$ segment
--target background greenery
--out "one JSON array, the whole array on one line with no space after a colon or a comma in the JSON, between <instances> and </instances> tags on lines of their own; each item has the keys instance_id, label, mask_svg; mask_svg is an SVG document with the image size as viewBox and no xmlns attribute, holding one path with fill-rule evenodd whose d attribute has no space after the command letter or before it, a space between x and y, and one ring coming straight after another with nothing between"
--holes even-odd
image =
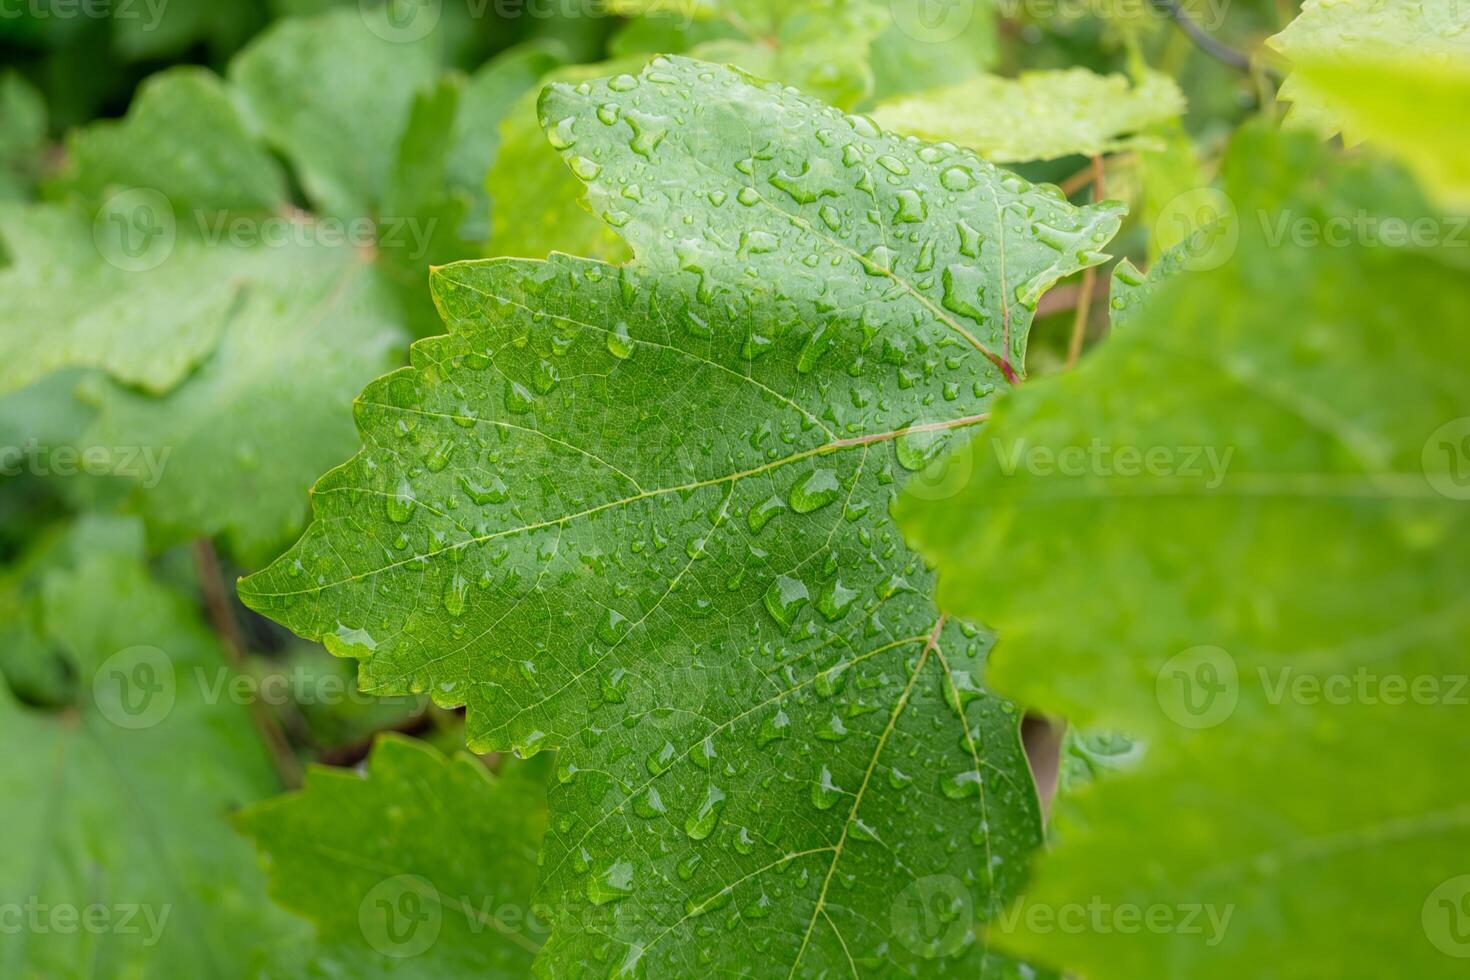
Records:
<instances>
[{"instance_id":1,"label":"background greenery","mask_svg":"<svg viewBox=\"0 0 1470 980\"><path fill-rule=\"evenodd\" d=\"M1255 678L1282 667L1325 677L1369 669L1449 684L1466 673L1467 512L1455 480L1470 461L1469 317L1470 13L1450 0L1195 3L776 0L340 3L329 0L30 0L0 6L0 714L8 837L0 849L0 977L38 978L729 975L1455 976L1470 952L1466 709L1444 693L1430 703L1279 704ZM545 545L446 562L459 503L526 524L618 502L603 476L576 468L592 453L638 487L691 484L672 507ZM1099 438L1113 445L1229 447L1234 467L1221 483L1005 472L991 446L1083 448ZM1173 715L1159 678L1184 654L1236 672L1229 719L1194 727ZM1218 943L1181 928L1058 927L1028 912L1097 907L1233 910ZM1071 722L1048 824L1023 755L1018 723L1025 712ZM705 776L662 752L704 711L751 732ZM767 163L799 235L731 209L739 179ZM832 862L744 891L755 862L839 834ZM722 373L688 396L652 350L692 353ZM650 582L699 591L686 618L648 624ZM776 461L769 439L816 466L791 488L743 477ZM835 645L908 658L856 671L824 658ZM356 574L369 541L407 570L391 580ZM858 813L887 740L905 738L909 762L893 766ZM517 437L470 445L463 432L485 419L516 419ZM760 715L772 676L818 695ZM821 186L867 152L870 184ZM867 200L898 231L868 249ZM811 101L699 63L728 64L794 88ZM836 796L862 782L847 820L823 824ZM676 766L665 793L627 790ZM670 334L672 310L710 333ZM790 387L789 418L763 399ZM1426 234L1386 242L1391 221Z\"/></svg>"}]
</instances>

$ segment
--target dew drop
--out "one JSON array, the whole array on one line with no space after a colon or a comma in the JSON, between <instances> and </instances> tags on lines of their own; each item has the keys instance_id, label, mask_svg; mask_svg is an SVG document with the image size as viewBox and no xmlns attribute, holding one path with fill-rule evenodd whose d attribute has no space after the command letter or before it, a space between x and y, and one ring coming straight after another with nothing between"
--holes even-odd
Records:
<instances>
[{"instance_id":1,"label":"dew drop","mask_svg":"<svg viewBox=\"0 0 1470 980\"><path fill-rule=\"evenodd\" d=\"M417 505L417 500L415 490L405 477L400 483L396 492L385 497L385 504L386 516L391 522L400 524L407 523L412 517Z\"/></svg>"},{"instance_id":2,"label":"dew drop","mask_svg":"<svg viewBox=\"0 0 1470 980\"><path fill-rule=\"evenodd\" d=\"M823 765L812 784L811 791L811 800L816 809L825 811L832 808L842 796L842 790L834 784L832 774L829 768Z\"/></svg>"},{"instance_id":3,"label":"dew drop","mask_svg":"<svg viewBox=\"0 0 1470 980\"><path fill-rule=\"evenodd\" d=\"M787 499L792 510L799 514L811 513L834 502L841 495L841 486L833 470L818 468L801 478L790 488Z\"/></svg>"},{"instance_id":4,"label":"dew drop","mask_svg":"<svg viewBox=\"0 0 1470 980\"><path fill-rule=\"evenodd\" d=\"M708 838L715 828L726 799L725 793L717 787L710 785L707 790L704 800L686 817L684 828L687 835L694 840L703 840Z\"/></svg>"}]
</instances>

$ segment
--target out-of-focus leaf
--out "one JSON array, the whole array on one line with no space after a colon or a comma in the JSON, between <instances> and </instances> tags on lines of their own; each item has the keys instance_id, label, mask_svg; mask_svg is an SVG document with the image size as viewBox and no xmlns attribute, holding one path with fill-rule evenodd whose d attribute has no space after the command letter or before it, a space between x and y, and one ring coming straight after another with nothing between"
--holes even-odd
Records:
<instances>
[{"instance_id":1,"label":"out-of-focus leaf","mask_svg":"<svg viewBox=\"0 0 1470 980\"><path fill-rule=\"evenodd\" d=\"M1177 117L1184 109L1183 96L1170 77L1152 72L1137 86L1121 75L1102 76L1081 68L1025 74L1014 80L982 75L955 86L899 99L880 106L872 113L881 126L928 139L952 141L974 150L984 158L998 162L1048 160L1076 154L1095 155L1133 147L1148 139L1138 135L1158 123Z\"/></svg>"},{"instance_id":2,"label":"out-of-focus leaf","mask_svg":"<svg viewBox=\"0 0 1470 980\"><path fill-rule=\"evenodd\" d=\"M214 350L235 312L241 281L282 261L278 250L210 248L193 236L175 237L175 219L165 200L142 195L124 199L95 218L76 208L51 205L0 205L0 238L13 264L0 271L0 391L16 390L59 370L75 367L101 368L120 382L158 395L172 390ZM140 267L165 254L168 258L152 268Z\"/></svg>"},{"instance_id":3,"label":"out-of-focus leaf","mask_svg":"<svg viewBox=\"0 0 1470 980\"><path fill-rule=\"evenodd\" d=\"M223 536L232 552L248 566L263 563L298 532L308 512L301 494L322 472L350 454L354 439L350 404L364 382L399 361L405 339L399 306L372 267L355 250L318 247L269 248L273 267L267 276L236 280L229 323L211 357L182 387L157 397L107 382L87 394L99 415L84 437L85 446L138 447L139 454L124 476L131 487L130 506L146 518L157 542L170 543L201 535Z\"/></svg>"},{"instance_id":4,"label":"out-of-focus leaf","mask_svg":"<svg viewBox=\"0 0 1470 980\"><path fill-rule=\"evenodd\" d=\"M287 202L285 175L272 156L249 131L222 80L204 69L184 67L162 72L145 82L125 120L103 121L72 132L67 141L68 172L58 181L61 190L80 194L96 206L110 194L135 188L151 188L165 195L179 210L212 209L247 212L275 210Z\"/></svg>"},{"instance_id":5,"label":"out-of-focus leaf","mask_svg":"<svg viewBox=\"0 0 1470 980\"><path fill-rule=\"evenodd\" d=\"M44 102L39 92L16 71L0 70L0 201L24 199L29 196L39 177L47 130L47 114Z\"/></svg>"},{"instance_id":6,"label":"out-of-focus leaf","mask_svg":"<svg viewBox=\"0 0 1470 980\"><path fill-rule=\"evenodd\" d=\"M253 806L239 815L236 823L257 845L268 862L271 894L281 905L312 920L317 925L317 944L281 954L280 962L298 961L299 976L343 975L432 980L520 980L530 974L532 959L550 926L532 907L538 873L536 855L547 820L542 766L510 765L505 776L491 776L480 759L461 752L452 760L419 741L389 735L378 742L364 773L324 768L312 768L303 791Z\"/></svg>"},{"instance_id":7,"label":"out-of-focus leaf","mask_svg":"<svg viewBox=\"0 0 1470 980\"><path fill-rule=\"evenodd\" d=\"M869 57L875 80L874 96L881 100L955 84L995 67L999 56L995 8L988 2L935 3L931 0L890 0L877 4L892 19L873 44Z\"/></svg>"},{"instance_id":8,"label":"out-of-focus leaf","mask_svg":"<svg viewBox=\"0 0 1470 980\"><path fill-rule=\"evenodd\" d=\"M1417 71L1388 69L1393 76L1377 80L1400 92L1437 66L1445 68L1444 76L1431 83L1430 98L1448 99L1454 79L1470 70L1470 7L1458 0L1305 0L1300 15L1267 43L1294 63L1336 61L1355 66L1360 61L1379 63L1378 72L1386 70L1382 62L1418 65ZM1352 142L1362 138L1338 100L1346 96L1369 114L1369 126L1384 113L1369 107L1378 99L1341 84L1343 67L1320 76L1329 86L1327 91L1314 84L1310 75L1293 72L1282 85L1279 97L1292 105L1287 119L1318 130L1326 137L1341 132ZM1397 103L1401 117L1419 117L1422 107L1412 97Z\"/></svg>"},{"instance_id":9,"label":"out-of-focus leaf","mask_svg":"<svg viewBox=\"0 0 1470 980\"><path fill-rule=\"evenodd\" d=\"M1248 130L1237 136L1224 186L1241 211L1239 251L1225 264L1164 285L1125 330L1073 372L1030 385L999 407L989 429L950 464L974 476L944 502L905 498L898 516L919 548L939 565L942 604L996 626L1001 636L990 676L998 687L1086 726L1137 733L1149 739L1145 764L1083 792L1057 816L1063 844L1042 860L1029 896L990 934L996 944L1102 980L1146 976L1458 976L1466 944L1455 926L1470 838L1470 787L1446 775L1470 749L1460 688L1470 667L1470 493L1470 333L1447 328L1470 311L1470 287L1442 249L1387 248L1362 241L1313 245L1271 232L1281 217L1322 227L1375 187L1376 171L1333 163L1311 140ZM1162 926L1133 931L1111 914L1078 931L1060 927L1064 908L1162 909Z\"/></svg>"},{"instance_id":10,"label":"out-of-focus leaf","mask_svg":"<svg viewBox=\"0 0 1470 980\"><path fill-rule=\"evenodd\" d=\"M434 82L438 69L438 57L432 36L417 40L394 39L386 13L379 8L370 11L342 10L311 19L279 21L254 41L231 65L229 76L242 94L253 119L260 125L269 143L289 159L317 209L328 216L351 217L377 214L388 186L416 93Z\"/></svg>"},{"instance_id":11,"label":"out-of-focus leaf","mask_svg":"<svg viewBox=\"0 0 1470 980\"><path fill-rule=\"evenodd\" d=\"M1346 130L1403 159L1449 206L1470 207L1470 27L1464 34L1467 58L1458 63L1421 62L1416 52L1406 52L1395 60L1351 59L1299 60L1293 75L1333 107Z\"/></svg>"},{"instance_id":12,"label":"out-of-focus leaf","mask_svg":"<svg viewBox=\"0 0 1470 980\"><path fill-rule=\"evenodd\" d=\"M501 146L501 123L528 91L539 87L540 80L566 61L566 54L560 45L548 42L532 42L507 51L489 62L469 79L462 94L446 165L446 177L451 186L468 197L468 213L458 233L464 241L484 243L491 237L491 196L487 187L489 172Z\"/></svg>"},{"instance_id":13,"label":"out-of-focus leaf","mask_svg":"<svg viewBox=\"0 0 1470 980\"><path fill-rule=\"evenodd\" d=\"M139 552L140 534L114 534L96 524L80 526L47 571L31 601L47 647L61 652L75 676L75 703L56 713L23 706L0 685L0 729L7 745L19 748L0 771L0 790L6 802L6 845L0 849L0 901L44 926L8 933L0 947L0 976L65 980L112 977L164 980L191 977L245 980L252 950L290 940L297 927L271 907L248 846L228 826L230 810L266 797L279 788L244 707L211 700L212 680L226 680L224 652L198 621L193 602L150 579Z\"/></svg>"}]
</instances>

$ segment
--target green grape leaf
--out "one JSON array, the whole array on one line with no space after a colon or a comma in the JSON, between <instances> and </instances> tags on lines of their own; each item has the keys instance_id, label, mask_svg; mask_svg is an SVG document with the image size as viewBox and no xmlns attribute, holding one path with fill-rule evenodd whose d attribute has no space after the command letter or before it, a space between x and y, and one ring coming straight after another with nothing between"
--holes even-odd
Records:
<instances>
[{"instance_id":1,"label":"green grape leaf","mask_svg":"<svg viewBox=\"0 0 1470 980\"><path fill-rule=\"evenodd\" d=\"M954 84L995 67L1000 57L996 10L990 3L966 2L936 5L927 0L889 0L879 6L890 13L891 21L874 42L869 56L875 83L874 97L880 100Z\"/></svg>"},{"instance_id":2,"label":"green grape leaf","mask_svg":"<svg viewBox=\"0 0 1470 980\"><path fill-rule=\"evenodd\" d=\"M237 815L236 825L257 843L269 869L271 895L279 904L314 921L318 933L316 946L290 952L283 960L305 959L322 971L326 964L346 965L354 977L523 978L548 928L532 906L537 877L536 853L546 824L545 784L523 765L510 766L506 775L493 777L480 759L463 753L450 760L422 742L389 735L376 743L365 773L319 767L309 771L303 791L255 805Z\"/></svg>"},{"instance_id":3,"label":"green grape leaf","mask_svg":"<svg viewBox=\"0 0 1470 980\"><path fill-rule=\"evenodd\" d=\"M268 249L215 249L192 237L174 238L174 215L151 194L126 194L95 218L77 208L57 205L0 205L0 237L12 263L0 272L0 391L13 391L61 369L76 367L100 368L122 383L159 395L175 388L213 352L235 312L238 278L279 264L282 258ZM167 258L150 268L155 257Z\"/></svg>"},{"instance_id":4,"label":"green grape leaf","mask_svg":"<svg viewBox=\"0 0 1470 980\"><path fill-rule=\"evenodd\" d=\"M1358 57L1349 62L1340 59L1298 60L1293 76L1331 102L1343 121L1343 128L1398 156L1451 207L1470 207L1470 26L1464 36L1468 56L1460 63L1423 63L1416 52L1407 52L1392 61Z\"/></svg>"},{"instance_id":5,"label":"green grape leaf","mask_svg":"<svg viewBox=\"0 0 1470 980\"><path fill-rule=\"evenodd\" d=\"M80 525L57 546L67 554L50 557L29 602L44 645L64 654L74 679L73 702L53 713L23 705L0 683L0 729L7 744L20 747L0 774L6 809L7 846L0 852L0 903L26 917L18 934L11 918L0 951L0 975L68 980L100 977L245 979L251 950L290 939L294 930L287 917L271 908L250 850L227 823L229 810L278 792L278 785L244 707L211 701L209 694L228 660L196 616L194 598L178 594L148 576L137 530L117 532L95 522Z\"/></svg>"},{"instance_id":6,"label":"green grape leaf","mask_svg":"<svg viewBox=\"0 0 1470 980\"><path fill-rule=\"evenodd\" d=\"M96 124L71 135L68 164L53 188L68 203L0 210L0 230L13 263L0 274L0 391L16 390L64 369L91 368L106 374L77 389L97 416L80 438L86 448L131 458L122 482L87 486L80 500L91 507L122 501L146 519L154 544L219 534L235 557L256 568L299 532L307 512L303 493L317 475L352 454L351 398L367 381L400 363L407 337L439 327L428 296L428 267L477 252L461 235L494 148L493 126L472 115L498 97L495 82L437 79L433 50L387 40L353 10L281 24L251 45L232 66L228 83L200 69L175 69L150 79L123 120ZM270 150L278 148L323 212L309 215L288 205L286 174ZM385 105L368 82L391 75L396 83Z\"/></svg>"},{"instance_id":7,"label":"green grape leaf","mask_svg":"<svg viewBox=\"0 0 1470 980\"><path fill-rule=\"evenodd\" d=\"M1185 101L1176 83L1166 75L1151 72L1136 86L1123 75L1099 75L1082 68L1024 73L1017 80L985 75L948 87L886 102L873 111L878 124L927 139L951 141L972 149L985 158L997 162L1048 160L1076 154L1091 155L1115 152L1149 143L1147 135L1138 135L1150 127L1181 115Z\"/></svg>"},{"instance_id":8,"label":"green grape leaf","mask_svg":"<svg viewBox=\"0 0 1470 980\"><path fill-rule=\"evenodd\" d=\"M1056 799L1065 801L1082 792L1085 788L1115 772L1126 771L1138 765L1145 756L1146 746L1139 741L1117 733L1097 732L1083 732L1070 727L1063 736L1058 771Z\"/></svg>"},{"instance_id":9,"label":"green grape leaf","mask_svg":"<svg viewBox=\"0 0 1470 980\"><path fill-rule=\"evenodd\" d=\"M1186 238L1165 250L1150 267L1146 275L1126 257L1114 267L1109 292L1111 324L1114 328L1128 327L1139 311L1163 284L1177 276L1197 268L1209 268L1216 257L1233 242L1235 215L1223 215L1196 229Z\"/></svg>"},{"instance_id":10,"label":"green grape leaf","mask_svg":"<svg viewBox=\"0 0 1470 980\"><path fill-rule=\"evenodd\" d=\"M245 212L274 210L287 204L286 177L267 149L251 134L222 80L204 69L180 68L153 75L140 88L131 112L124 120L100 122L72 132L67 142L68 174L58 181L63 190L77 193L96 205L120 189L145 187L160 190L180 209L219 209ZM179 138L180 129L188 132L187 140Z\"/></svg>"},{"instance_id":11,"label":"green grape leaf","mask_svg":"<svg viewBox=\"0 0 1470 980\"><path fill-rule=\"evenodd\" d=\"M29 196L39 176L47 129L47 113L45 104L39 92L17 72L7 69L0 72L0 201L25 199Z\"/></svg>"},{"instance_id":12,"label":"green grape leaf","mask_svg":"<svg viewBox=\"0 0 1470 980\"><path fill-rule=\"evenodd\" d=\"M851 109L872 94L875 82L867 65L870 46L885 26L883 10L872 0L805 0L795 3L766 0L718 0L709 4L679 0L629 0L614 6L621 14L640 15L614 40L612 61L560 69L544 79L548 83L579 83L596 78L639 72L653 53L673 51L706 60L733 64L749 72L797 87L840 108ZM585 208L578 180L556 161L554 149L545 141L537 112L538 91L526 93L502 122L502 148L488 180L492 188L516 189L499 197L491 250L498 254L542 258L556 251L620 263L631 257L621 238Z\"/></svg>"},{"instance_id":13,"label":"green grape leaf","mask_svg":"<svg viewBox=\"0 0 1470 980\"><path fill-rule=\"evenodd\" d=\"M1467 946L1453 916L1469 885L1462 856L1470 839L1470 790L1445 776L1470 747L1463 706L1470 588L1470 456L1470 337L1456 329L1470 296L1446 249L1392 249L1357 240L1333 247L1270 233L1280 218L1322 225L1384 194L1381 170L1332 162L1311 140L1246 129L1232 147L1225 188L1243 215L1239 248L1230 262L1163 286L1127 329L1073 372L1019 390L950 465L974 476L945 501L902 500L898 518L915 544L939 565L941 605L994 626L1002 637L988 677L998 689L1091 728L1132 732L1149 740L1144 765L1083 792L1057 816L1063 844L1040 862L1033 890L991 933L997 945L1100 979L1148 976L1459 976ZM1080 930L1059 926L1074 908L1103 909ZM1153 919L1150 928L1130 929L1118 910Z\"/></svg>"},{"instance_id":14,"label":"green grape leaf","mask_svg":"<svg viewBox=\"0 0 1470 980\"><path fill-rule=\"evenodd\" d=\"M1146 275L1130 260L1125 258L1114 267L1109 291L1111 314L1110 324L1113 328L1126 327L1137 308L1154 290Z\"/></svg>"},{"instance_id":15,"label":"green grape leaf","mask_svg":"<svg viewBox=\"0 0 1470 980\"><path fill-rule=\"evenodd\" d=\"M178 56L194 45L202 42L215 52L227 53L234 50L268 19L263 0L236 0L223 4L215 0L135 0L135 2L114 4L110 23L114 50L129 61Z\"/></svg>"},{"instance_id":16,"label":"green grape leaf","mask_svg":"<svg viewBox=\"0 0 1470 980\"><path fill-rule=\"evenodd\" d=\"M1293 63L1329 61L1356 65L1359 61L1413 63L1425 71L1438 66L1455 75L1470 70L1470 10L1456 0L1305 0L1300 15L1266 43ZM1292 105L1287 119L1330 136L1342 131L1350 141L1361 139L1363 134L1352 125L1351 106L1342 105L1344 97L1360 106L1374 101L1341 84L1340 78L1324 76L1315 84L1311 73L1293 72L1284 80L1278 97ZM1411 76L1397 80L1398 87L1410 82ZM1398 113L1402 116L1419 116L1417 111Z\"/></svg>"},{"instance_id":17,"label":"green grape leaf","mask_svg":"<svg viewBox=\"0 0 1470 980\"><path fill-rule=\"evenodd\" d=\"M1022 361L1034 298L1059 277L1095 261L1121 220L1116 204L1081 209L963 152L900 139L777 85L689 59L656 59L642 75L551 87L542 99L548 134L639 258L624 269L584 259L460 263L437 271L434 291L451 333L415 345L412 367L376 382L357 402L365 452L315 486L313 524L295 549L239 588L250 606L360 662L361 685L370 692L428 691L439 703L467 705L467 738L478 751L560 749L542 893L557 915L540 970L597 962L669 976L736 967L751 948L791 972L1017 973L975 931L1018 888L1026 854L1040 841L1038 804L1018 739L1018 713L976 684L989 638L938 615L927 570L899 541L886 513L897 482L923 467L952 433L978 424Z\"/></svg>"},{"instance_id":18,"label":"green grape leaf","mask_svg":"<svg viewBox=\"0 0 1470 980\"><path fill-rule=\"evenodd\" d=\"M399 306L372 266L350 249L302 247L267 249L273 266L265 276L236 281L228 327L212 355L183 386L157 397L108 382L82 388L82 398L97 408L97 417L81 437L85 446L114 447L133 458L123 471L131 509L146 518L152 536L164 544L202 535L222 536L230 552L250 566L260 566L298 533L308 515L302 492L325 470L351 454L354 442L350 403L367 379L400 362L405 338Z\"/></svg>"},{"instance_id":19,"label":"green grape leaf","mask_svg":"<svg viewBox=\"0 0 1470 980\"><path fill-rule=\"evenodd\" d=\"M563 62L565 54L557 45L544 42L531 42L501 53L476 72L466 84L445 165L449 183L466 194L469 200L467 216L459 232L465 241L487 242L491 235L491 196L487 187L487 172L500 150L500 125L526 93L537 87L539 81Z\"/></svg>"},{"instance_id":20,"label":"green grape leaf","mask_svg":"<svg viewBox=\"0 0 1470 980\"><path fill-rule=\"evenodd\" d=\"M313 19L280 21L267 30L233 61L229 75L270 144L288 158L316 207L324 214L346 217L376 214L391 179L401 138L408 122L416 93L436 81L438 56L432 36L417 41L395 40L385 6L366 10L339 10Z\"/></svg>"},{"instance_id":21,"label":"green grape leaf","mask_svg":"<svg viewBox=\"0 0 1470 980\"><path fill-rule=\"evenodd\" d=\"M869 48L889 23L884 6L872 0L718 0L690 5L681 1L671 5L660 0L624 0L613 7L625 14L660 14L666 29L654 37L667 42L687 33L703 42L696 45L681 44L675 52L688 51L693 57L737 65L760 76L781 81L839 108L851 108L873 93L874 79L869 64ZM711 31L687 32L691 16L729 28L721 38ZM647 53L669 52L667 48L643 47Z\"/></svg>"},{"instance_id":22,"label":"green grape leaf","mask_svg":"<svg viewBox=\"0 0 1470 980\"><path fill-rule=\"evenodd\" d=\"M493 230L488 249L494 254L540 258L559 252L621 263L631 258L631 252L614 231L589 213L582 199L581 184L559 159L556 150L548 144L539 122L538 103L543 86L525 91L500 123L500 148L486 181L494 196ZM579 83L613 74L637 72L648 60L642 55L589 65L568 66L552 72L543 80L547 83Z\"/></svg>"}]
</instances>

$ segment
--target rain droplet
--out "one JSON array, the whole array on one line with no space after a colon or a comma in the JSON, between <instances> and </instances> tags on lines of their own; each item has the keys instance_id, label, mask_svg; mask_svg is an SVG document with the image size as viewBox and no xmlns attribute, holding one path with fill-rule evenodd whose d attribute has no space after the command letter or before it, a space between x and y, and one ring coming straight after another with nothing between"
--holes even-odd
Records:
<instances>
[{"instance_id":1,"label":"rain droplet","mask_svg":"<svg viewBox=\"0 0 1470 980\"><path fill-rule=\"evenodd\" d=\"M725 803L725 792L712 785L707 788L705 799L686 818L684 826L687 835L693 840L705 840L713 832Z\"/></svg>"},{"instance_id":2,"label":"rain droplet","mask_svg":"<svg viewBox=\"0 0 1470 980\"><path fill-rule=\"evenodd\" d=\"M809 594L806 584L799 579L785 575L780 575L772 583L765 594L764 603L768 612L785 631L789 631L802 606L809 600Z\"/></svg>"},{"instance_id":3,"label":"rain droplet","mask_svg":"<svg viewBox=\"0 0 1470 980\"><path fill-rule=\"evenodd\" d=\"M841 486L833 470L818 468L798 480L790 489L788 496L788 502L792 510L799 514L811 513L834 502L841 495Z\"/></svg>"}]
</instances>

